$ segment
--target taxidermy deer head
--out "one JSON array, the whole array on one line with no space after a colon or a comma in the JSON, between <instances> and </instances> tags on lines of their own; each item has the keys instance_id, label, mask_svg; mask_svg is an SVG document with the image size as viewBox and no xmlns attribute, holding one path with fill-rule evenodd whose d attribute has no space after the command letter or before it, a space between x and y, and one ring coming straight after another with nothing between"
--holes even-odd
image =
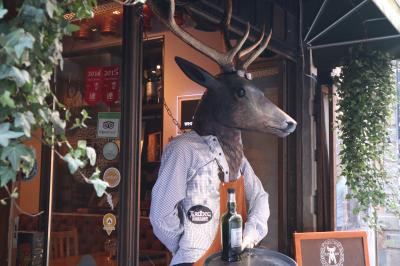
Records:
<instances>
[{"instance_id":1,"label":"taxidermy deer head","mask_svg":"<svg viewBox=\"0 0 400 266\"><path fill-rule=\"evenodd\" d=\"M225 13L220 25L228 52L222 53L202 43L177 25L174 19L175 5L174 0L169 0L169 5L163 8L158 5L159 1L152 0L147 2L158 17L176 36L217 63L221 69L221 73L214 76L198 66L180 57L175 58L178 65L189 78L207 89L196 111L193 127L196 132L201 135L216 135L219 139L228 161L231 174L236 174L243 155L240 131L247 130L272 133L278 136L283 137L293 132L296 127L296 122L289 116L264 96L263 91L255 85L246 71L249 65L266 49L271 38L271 32L266 36L264 29L259 39L248 48L241 50L249 35L250 29L249 22L245 32L235 46L231 45L229 38L229 30L232 11L232 5L231 0L227 0Z\"/></svg>"}]
</instances>

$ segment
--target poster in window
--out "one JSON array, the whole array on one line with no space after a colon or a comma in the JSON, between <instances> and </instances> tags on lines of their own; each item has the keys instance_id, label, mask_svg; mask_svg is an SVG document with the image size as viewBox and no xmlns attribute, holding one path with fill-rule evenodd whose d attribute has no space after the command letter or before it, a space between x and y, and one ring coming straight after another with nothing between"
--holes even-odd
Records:
<instances>
[{"instance_id":1,"label":"poster in window","mask_svg":"<svg viewBox=\"0 0 400 266\"><path fill-rule=\"evenodd\" d=\"M120 71L119 66L112 66L108 67L103 67L103 101L108 105L110 105L114 103L119 100L120 80Z\"/></svg>"},{"instance_id":2,"label":"poster in window","mask_svg":"<svg viewBox=\"0 0 400 266\"><path fill-rule=\"evenodd\" d=\"M90 67L86 69L85 80L85 88L84 99L87 104L92 106L102 101L102 97L103 92L102 81L103 72L102 67Z\"/></svg>"}]
</instances>

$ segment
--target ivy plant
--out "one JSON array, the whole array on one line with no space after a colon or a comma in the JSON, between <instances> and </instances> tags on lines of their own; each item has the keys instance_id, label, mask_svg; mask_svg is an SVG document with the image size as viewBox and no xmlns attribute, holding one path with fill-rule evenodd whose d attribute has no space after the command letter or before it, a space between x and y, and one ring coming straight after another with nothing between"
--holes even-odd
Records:
<instances>
[{"instance_id":1,"label":"ivy plant","mask_svg":"<svg viewBox=\"0 0 400 266\"><path fill-rule=\"evenodd\" d=\"M363 213L363 218L371 227L377 227L377 212L379 208L384 208L388 211L397 214L400 218L398 195L391 191L391 183L393 179L387 172L384 165L384 157L387 146L387 136L388 119L391 115L396 97L395 91L394 74L389 55L378 51L372 51L362 47L350 50L349 56L344 59L340 76L336 78L338 101L338 124L340 138L342 142L339 156L341 164L342 174L346 179L349 190L348 199L353 198L359 202L358 207L352 211L356 214Z\"/></svg>"},{"instance_id":2,"label":"ivy plant","mask_svg":"<svg viewBox=\"0 0 400 266\"><path fill-rule=\"evenodd\" d=\"M50 0L40 0L6 1L0 0L0 187L4 187L8 191L8 184L29 175L35 164L35 160L37 155L32 147L26 144L26 140L32 138L32 131L42 128L42 138L36 139L46 145L59 147L66 144L68 152L64 154L59 153L56 148L56 154L67 163L70 173L78 171L88 165L94 166L96 161L96 153L94 149L86 145L86 141L82 140L74 147L66 139L67 123L71 117L70 113L64 105L60 103L51 89L51 80L53 72L58 65L62 68L62 39L65 35L69 35L80 27L64 19L64 14L74 12L76 20L93 17L93 9L96 5L96 0L69 0L64 1ZM98 196L103 196L108 183L100 180L98 168L90 177L81 176L88 183L93 184ZM73 127L86 127L85 120L90 118L83 109L81 118L74 119ZM9 192L9 197L0 201L4 204L10 198L18 196L17 191Z\"/></svg>"}]
</instances>

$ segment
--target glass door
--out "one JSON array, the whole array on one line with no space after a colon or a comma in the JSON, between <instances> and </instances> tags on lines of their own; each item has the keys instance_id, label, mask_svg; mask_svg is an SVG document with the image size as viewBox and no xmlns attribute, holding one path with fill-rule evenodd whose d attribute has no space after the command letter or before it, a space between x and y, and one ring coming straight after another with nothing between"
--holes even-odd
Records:
<instances>
[{"instance_id":1,"label":"glass door","mask_svg":"<svg viewBox=\"0 0 400 266\"><path fill-rule=\"evenodd\" d=\"M116 46L108 48L92 49L84 52L76 52L65 57L63 69L58 72L56 83L56 93L59 99L70 111L71 115L70 124L66 126L66 137L74 148L84 142L95 149L97 158L96 165L100 171L100 178L110 184L106 195L98 197L92 185L85 182L84 177L89 178L96 169L89 166L71 175L66 163L59 156L55 157L53 176L53 182L51 228L49 256L51 265L117 265L117 234L116 227L118 222L119 186L121 179L119 166L120 156L119 152L121 143L119 138L120 104L121 47ZM90 118L85 122L86 126L81 128L73 126L76 118L81 118L85 111ZM67 148L56 148L56 153L63 155L68 152Z\"/></svg>"}]
</instances>

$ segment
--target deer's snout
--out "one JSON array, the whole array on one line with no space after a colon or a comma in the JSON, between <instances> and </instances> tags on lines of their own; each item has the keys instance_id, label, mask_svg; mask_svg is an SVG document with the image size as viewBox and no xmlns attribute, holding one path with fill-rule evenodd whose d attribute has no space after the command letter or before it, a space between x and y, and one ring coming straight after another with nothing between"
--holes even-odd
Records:
<instances>
[{"instance_id":1,"label":"deer's snout","mask_svg":"<svg viewBox=\"0 0 400 266\"><path fill-rule=\"evenodd\" d=\"M287 123L287 126L285 130L287 133L291 133L296 129L297 123L293 120L285 122Z\"/></svg>"}]
</instances>

